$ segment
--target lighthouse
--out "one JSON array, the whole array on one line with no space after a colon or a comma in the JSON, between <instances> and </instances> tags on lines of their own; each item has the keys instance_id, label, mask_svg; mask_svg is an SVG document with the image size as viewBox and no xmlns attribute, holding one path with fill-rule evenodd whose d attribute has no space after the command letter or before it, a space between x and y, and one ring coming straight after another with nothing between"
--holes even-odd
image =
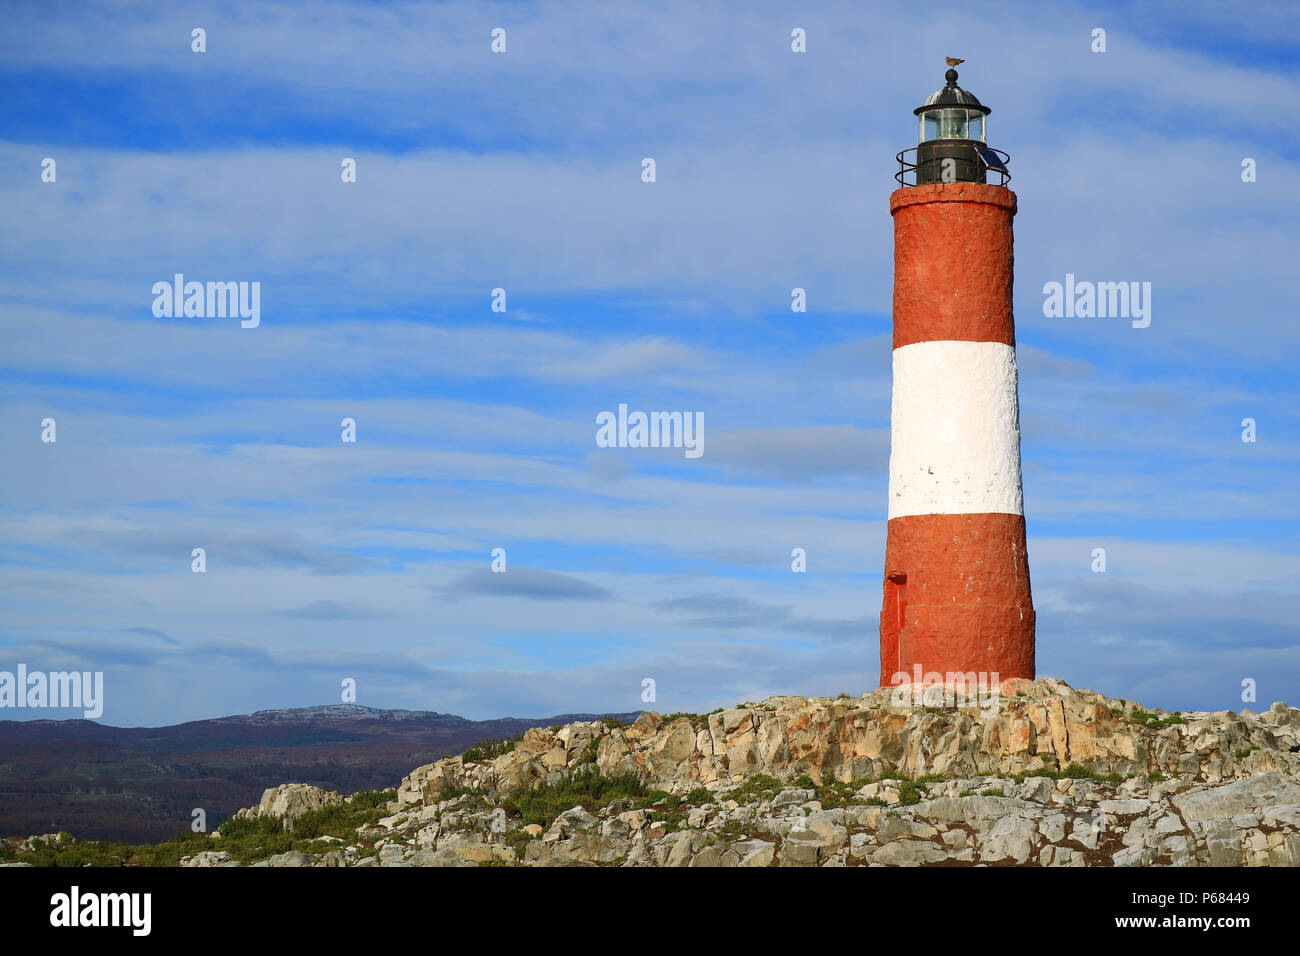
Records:
<instances>
[{"instance_id":1,"label":"lighthouse","mask_svg":"<svg viewBox=\"0 0 1300 956\"><path fill-rule=\"evenodd\" d=\"M1013 312L1013 221L1018 201L1009 187L1008 154L986 146L986 119L991 110L957 84L958 72L948 69L945 85L915 110L919 126L918 146L899 152L898 188L889 199L895 229L891 433L887 537L880 628L881 685L932 683L936 674L947 684L1035 677L1035 614L1032 605L1022 498L1017 374Z\"/></svg>"}]
</instances>

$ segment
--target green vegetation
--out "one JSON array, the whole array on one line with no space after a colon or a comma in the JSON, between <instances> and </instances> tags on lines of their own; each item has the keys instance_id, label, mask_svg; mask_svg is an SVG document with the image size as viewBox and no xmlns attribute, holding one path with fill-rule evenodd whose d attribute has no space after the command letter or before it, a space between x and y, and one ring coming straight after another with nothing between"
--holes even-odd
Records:
<instances>
[{"instance_id":1,"label":"green vegetation","mask_svg":"<svg viewBox=\"0 0 1300 956\"><path fill-rule=\"evenodd\" d=\"M575 771L557 783L544 783L533 789L521 787L511 793L504 804L508 812L519 816L522 825L538 824L548 828L561 813L577 806L592 810L600 808L621 797L633 798L645 805L667 799L669 795L661 791L650 791L633 772L610 776L604 775L593 766L588 765Z\"/></svg>"},{"instance_id":2,"label":"green vegetation","mask_svg":"<svg viewBox=\"0 0 1300 956\"><path fill-rule=\"evenodd\" d=\"M525 856L527 845L532 838L520 828L496 836L497 840L514 849L517 858L522 860Z\"/></svg>"},{"instance_id":3,"label":"green vegetation","mask_svg":"<svg viewBox=\"0 0 1300 956\"><path fill-rule=\"evenodd\" d=\"M295 821L293 831L285 830L280 820L264 818L227 820L219 827L220 839L214 839L206 833L182 832L160 843L136 845L110 841L64 841L10 857L39 866L66 867L177 866L181 858L207 850L228 852L233 860L248 864L291 850L316 853L327 852L336 845L318 840L324 836L336 837L348 843L358 843L357 829L375 824L385 813L384 808L395 796L395 790L358 792L348 804L307 812Z\"/></svg>"},{"instance_id":4,"label":"green vegetation","mask_svg":"<svg viewBox=\"0 0 1300 956\"><path fill-rule=\"evenodd\" d=\"M1112 772L1108 774L1102 774L1082 764L1072 763L1059 773L1058 779L1085 779L1113 783L1120 783L1124 778L1117 772Z\"/></svg>"},{"instance_id":5,"label":"green vegetation","mask_svg":"<svg viewBox=\"0 0 1300 956\"><path fill-rule=\"evenodd\" d=\"M523 735L521 733L510 739L502 740L484 740L466 750L462 755L462 759L465 764L491 761L500 756L513 751Z\"/></svg>"},{"instance_id":6,"label":"green vegetation","mask_svg":"<svg viewBox=\"0 0 1300 956\"><path fill-rule=\"evenodd\" d=\"M1149 783L1158 783L1163 782L1167 779L1164 774L1157 772L1152 772L1148 774L1146 778Z\"/></svg>"},{"instance_id":7,"label":"green vegetation","mask_svg":"<svg viewBox=\"0 0 1300 956\"><path fill-rule=\"evenodd\" d=\"M1062 770L1057 770L1049 768L1041 768L1030 771L1007 775L1008 778L1018 783L1031 778L1043 777L1054 780L1069 779L1088 779L1112 783L1121 783L1125 778L1117 772L1102 774L1084 765L1077 763L1072 763Z\"/></svg>"},{"instance_id":8,"label":"green vegetation","mask_svg":"<svg viewBox=\"0 0 1300 956\"><path fill-rule=\"evenodd\" d=\"M1150 728L1161 728L1176 725L1184 725L1189 722L1178 711L1167 717L1160 717L1156 714L1144 711L1136 707L1125 719L1129 723Z\"/></svg>"},{"instance_id":9,"label":"green vegetation","mask_svg":"<svg viewBox=\"0 0 1300 956\"><path fill-rule=\"evenodd\" d=\"M1258 746L1252 746L1235 751L1235 758L1238 760L1244 760L1252 753L1260 749Z\"/></svg>"},{"instance_id":10,"label":"green vegetation","mask_svg":"<svg viewBox=\"0 0 1300 956\"><path fill-rule=\"evenodd\" d=\"M817 799L821 802L824 809L831 809L846 806L857 801L856 791L867 784L865 780L851 783L830 779L817 788Z\"/></svg>"},{"instance_id":11,"label":"green vegetation","mask_svg":"<svg viewBox=\"0 0 1300 956\"><path fill-rule=\"evenodd\" d=\"M743 783L726 794L725 799L730 799L742 804L758 802L764 799L771 799L785 786L779 779L766 774L755 774L746 779Z\"/></svg>"},{"instance_id":12,"label":"green vegetation","mask_svg":"<svg viewBox=\"0 0 1300 956\"><path fill-rule=\"evenodd\" d=\"M1005 797L1006 795L1002 789L998 788L992 788L980 792L979 796L992 797Z\"/></svg>"},{"instance_id":13,"label":"green vegetation","mask_svg":"<svg viewBox=\"0 0 1300 956\"><path fill-rule=\"evenodd\" d=\"M482 796L481 792L472 788L449 783L444 783L438 793L438 800L441 801L453 800L465 795Z\"/></svg>"}]
</instances>

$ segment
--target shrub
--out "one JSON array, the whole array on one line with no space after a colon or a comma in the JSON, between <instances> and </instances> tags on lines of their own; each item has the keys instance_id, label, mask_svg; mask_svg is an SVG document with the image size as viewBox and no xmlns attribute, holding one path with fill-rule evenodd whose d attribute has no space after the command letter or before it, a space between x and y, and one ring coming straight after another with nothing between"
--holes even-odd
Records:
<instances>
[{"instance_id":1,"label":"shrub","mask_svg":"<svg viewBox=\"0 0 1300 956\"><path fill-rule=\"evenodd\" d=\"M740 803L747 803L756 802L780 792L784 786L779 779L766 774L755 774L746 779L743 783L728 793L727 798L735 800Z\"/></svg>"},{"instance_id":2,"label":"shrub","mask_svg":"<svg viewBox=\"0 0 1300 956\"><path fill-rule=\"evenodd\" d=\"M517 744L522 738L522 734L518 734L513 738L502 740L485 740L465 750L462 756L463 763L487 762L514 750Z\"/></svg>"},{"instance_id":3,"label":"shrub","mask_svg":"<svg viewBox=\"0 0 1300 956\"><path fill-rule=\"evenodd\" d=\"M1126 718L1129 723L1137 724L1144 727L1159 728L1176 725L1184 725L1189 722L1178 711L1167 717L1161 718L1156 714L1144 711L1137 707Z\"/></svg>"},{"instance_id":4,"label":"shrub","mask_svg":"<svg viewBox=\"0 0 1300 956\"><path fill-rule=\"evenodd\" d=\"M521 787L512 792L505 803L507 811L520 817L522 825L538 824L547 828L563 812L577 806L594 809L605 805L620 797L646 797L649 793L648 788L635 773L629 772L613 776L605 776L593 766L588 765L575 771L556 783L544 783L533 789Z\"/></svg>"}]
</instances>

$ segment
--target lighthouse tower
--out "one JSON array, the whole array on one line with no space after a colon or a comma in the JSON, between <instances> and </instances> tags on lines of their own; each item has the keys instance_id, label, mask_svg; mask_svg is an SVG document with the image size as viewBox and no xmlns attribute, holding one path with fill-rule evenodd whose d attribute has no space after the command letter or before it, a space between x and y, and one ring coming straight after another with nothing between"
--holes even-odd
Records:
<instances>
[{"instance_id":1,"label":"lighthouse tower","mask_svg":"<svg viewBox=\"0 0 1300 956\"><path fill-rule=\"evenodd\" d=\"M881 686L932 681L935 673L946 683L1035 677L1035 614L1032 606L1022 501L1016 359L1012 302L1015 193L1007 188L1009 156L984 144L987 107L957 85L958 72L948 69L945 86L914 111L919 118L919 146L898 153L900 187L889 197L895 237L890 479L883 605L880 620Z\"/></svg>"}]
</instances>

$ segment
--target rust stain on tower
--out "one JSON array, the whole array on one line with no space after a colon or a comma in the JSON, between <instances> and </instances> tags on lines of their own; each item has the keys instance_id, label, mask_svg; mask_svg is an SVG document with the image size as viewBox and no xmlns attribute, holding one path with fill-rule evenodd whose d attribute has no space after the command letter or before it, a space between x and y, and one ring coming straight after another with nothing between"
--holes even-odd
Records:
<instances>
[{"instance_id":1,"label":"rust stain on tower","mask_svg":"<svg viewBox=\"0 0 1300 956\"><path fill-rule=\"evenodd\" d=\"M989 675L990 682L1035 676L1035 617L1031 596L1022 501L1016 360L1012 298L1014 193L1008 187L1007 155L985 145L986 106L956 84L957 72L949 68L945 85L916 110L920 126L919 146L900 153L899 188L889 198L895 233L893 381L888 527L880 624L881 686L912 682L916 675Z\"/></svg>"}]
</instances>

